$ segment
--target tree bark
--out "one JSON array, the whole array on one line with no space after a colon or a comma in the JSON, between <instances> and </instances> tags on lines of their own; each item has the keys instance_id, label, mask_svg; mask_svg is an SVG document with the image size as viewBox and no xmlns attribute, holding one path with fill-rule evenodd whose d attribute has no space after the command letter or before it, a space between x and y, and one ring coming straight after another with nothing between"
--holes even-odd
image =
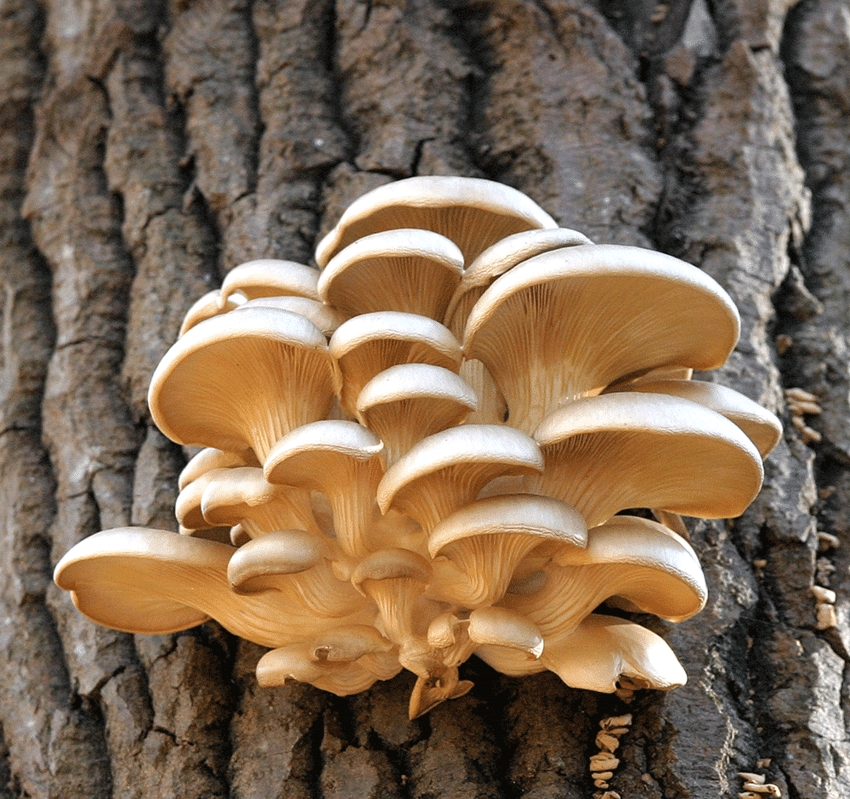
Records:
<instances>
[{"instance_id":1,"label":"tree bark","mask_svg":"<svg viewBox=\"0 0 850 799\"><path fill-rule=\"evenodd\" d=\"M602 717L632 713L610 788L621 796L665 799L737 795L741 771L762 773L788 797L850 797L850 681L850 324L850 4L845 0L639 0L107 0L6 0L0 7L0 529L0 797L230 797L234 799L579 798L594 792L587 764ZM462 675L476 683L472 692L410 723L405 710L412 679L408 674L341 700L305 685L261 690L252 673L261 649L234 639L213 623L176 635L137 638L88 623L51 582L51 565L75 543L99 529L132 524L174 529L173 504L184 453L154 429L144 402L148 380L190 304L235 265L258 256L309 261L315 241L360 193L391 180L417 174L454 174L492 178L527 192L564 226L582 230L595 241L653 246L703 268L729 291L742 313L742 341L717 378L777 412L785 423L784 439L767 461L765 488L744 516L734 522L689 522L712 595L702 614L677 626L652 621L681 658L690 682L670 693L639 691L631 702L567 688L552 674L511 680L472 659ZM783 391L794 386L816 394L823 411L800 430L792 423ZM837 625L818 630L812 584L835 590Z\"/></svg>"}]
</instances>

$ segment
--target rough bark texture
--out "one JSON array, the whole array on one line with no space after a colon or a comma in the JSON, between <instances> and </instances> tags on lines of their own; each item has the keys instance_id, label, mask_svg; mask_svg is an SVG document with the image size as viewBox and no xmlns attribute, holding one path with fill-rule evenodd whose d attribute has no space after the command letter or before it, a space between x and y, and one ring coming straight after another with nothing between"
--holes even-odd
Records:
<instances>
[{"instance_id":1,"label":"rough bark texture","mask_svg":"<svg viewBox=\"0 0 850 799\"><path fill-rule=\"evenodd\" d=\"M635 715L610 786L623 798L727 797L742 789L736 772L760 770L790 798L850 797L850 570L850 4L845 0L595 0L5 0L0 6L0 465L0 798L198 797L245 799L473 799L577 799L593 793L587 767L600 717L628 711ZM209 624L183 634L145 639L105 630L84 620L50 581L51 565L75 542L101 528L131 524L170 527L182 452L152 428L144 403L146 381L190 304L242 260L269 256L304 260L350 199L388 180L413 174L489 176L528 192L562 223L597 240L652 246L695 263L725 285L742 312L742 342L718 378L776 411L786 422L785 438L768 460L765 490L742 519L691 525L712 593L703 614L676 627L659 625L691 675L688 685L669 694L641 692L632 703L566 688L552 675L509 680L472 661L465 668L476 689L413 723L406 718L409 675L344 700L304 686L260 690L252 677L260 651ZM823 438L808 442L790 422L782 390L799 386L819 396L824 413L806 420ZM835 589L838 627L817 630L811 584Z\"/></svg>"}]
</instances>

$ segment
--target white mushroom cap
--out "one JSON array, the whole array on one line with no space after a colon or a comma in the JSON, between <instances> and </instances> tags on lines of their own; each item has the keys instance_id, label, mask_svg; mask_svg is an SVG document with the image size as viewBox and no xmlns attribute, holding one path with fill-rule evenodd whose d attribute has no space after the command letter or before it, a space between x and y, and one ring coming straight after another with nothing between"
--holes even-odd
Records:
<instances>
[{"instance_id":1,"label":"white mushroom cap","mask_svg":"<svg viewBox=\"0 0 850 799\"><path fill-rule=\"evenodd\" d=\"M319 274L318 270L303 264L287 260L261 259L242 264L232 269L223 280L220 292L220 303L224 304L233 293L239 292L249 300L263 297L278 296L295 296L318 300L317 285Z\"/></svg>"},{"instance_id":2,"label":"white mushroom cap","mask_svg":"<svg viewBox=\"0 0 850 799\"><path fill-rule=\"evenodd\" d=\"M444 518L458 508L473 500L489 481L500 475L540 473L544 465L537 443L524 434L507 426L483 425L464 425L440 432L422 440L388 470L378 486L377 501L383 513L392 507L412 515L428 533Z\"/></svg>"},{"instance_id":3,"label":"white mushroom cap","mask_svg":"<svg viewBox=\"0 0 850 799\"><path fill-rule=\"evenodd\" d=\"M357 399L356 407L359 420L380 437L385 444L384 463L389 466L421 439L445 429L459 424L477 405L477 399L471 387L455 373L441 367L428 364L417 363L396 365L379 373L363 387Z\"/></svg>"},{"instance_id":4,"label":"white mushroom cap","mask_svg":"<svg viewBox=\"0 0 850 799\"><path fill-rule=\"evenodd\" d=\"M371 551L368 533L376 514L375 501L376 488L384 472L379 456L383 448L382 442L370 431L356 423L339 420L323 420L297 428L279 441L266 459L265 477L272 484L296 486L324 493L330 501L339 543L346 555L361 557Z\"/></svg>"},{"instance_id":5,"label":"white mushroom cap","mask_svg":"<svg viewBox=\"0 0 850 799\"><path fill-rule=\"evenodd\" d=\"M395 311L413 313L441 320L451 297L461 278L464 263L461 251L448 238L427 230L413 229L398 229L374 234L358 239L334 256L321 273L318 284L319 294L323 301L349 316L380 311Z\"/></svg>"},{"instance_id":6,"label":"white mushroom cap","mask_svg":"<svg viewBox=\"0 0 850 799\"><path fill-rule=\"evenodd\" d=\"M651 507L703 518L727 518L740 515L759 491L763 475L762 459L755 447L737 426L719 414L687 399L634 392L609 394L577 400L547 416L534 433L547 463L542 477L529 479L528 490L557 498L578 509L591 528L626 508Z\"/></svg>"},{"instance_id":7,"label":"white mushroom cap","mask_svg":"<svg viewBox=\"0 0 850 799\"><path fill-rule=\"evenodd\" d=\"M240 453L228 452L212 447L207 447L199 450L188 462L181 472L178 479L178 488L182 490L190 483L197 479L203 474L214 469L231 468L245 466L255 466L259 465L254 454L249 448Z\"/></svg>"},{"instance_id":8,"label":"white mushroom cap","mask_svg":"<svg viewBox=\"0 0 850 799\"><path fill-rule=\"evenodd\" d=\"M429 551L434 560L435 577L429 589L429 596L468 608L478 608L498 602L504 595L518 565L530 552L543 550L546 558L561 549L582 549L587 541L587 528L583 518L570 507L559 501L548 497L521 494L491 497L471 502L448 516L433 529L429 538Z\"/></svg>"},{"instance_id":9,"label":"white mushroom cap","mask_svg":"<svg viewBox=\"0 0 850 799\"><path fill-rule=\"evenodd\" d=\"M578 397L595 394L617 380L669 364L710 370L723 364L738 339L739 313L724 290L704 272L667 255L633 247L588 245L571 247L544 253L521 263L495 281L476 303L469 317L464 336L465 355L483 361L508 403L510 424L528 432L559 405Z\"/></svg>"},{"instance_id":10,"label":"white mushroom cap","mask_svg":"<svg viewBox=\"0 0 850 799\"><path fill-rule=\"evenodd\" d=\"M398 312L387 311L357 316L340 325L331 338L328 347L342 375L340 402L342 408L353 416L356 412L356 400L362 389L374 376L392 366L404 363L426 363L457 371L464 356L457 340L443 325L425 316Z\"/></svg>"},{"instance_id":11,"label":"white mushroom cap","mask_svg":"<svg viewBox=\"0 0 850 799\"><path fill-rule=\"evenodd\" d=\"M193 304L186 313L178 335L182 336L190 329L200 322L239 307L240 302L244 302L244 296L238 295L222 301L220 291L215 289L204 295Z\"/></svg>"},{"instance_id":12,"label":"white mushroom cap","mask_svg":"<svg viewBox=\"0 0 850 799\"><path fill-rule=\"evenodd\" d=\"M512 188L495 182L481 179L441 176L418 176L384 185L362 196L348 207L337 224L318 244L315 257L320 268L324 267L333 256L350 243L364 236L381 231L399 228L421 228L441 234L455 242L463 252L467 263L471 263L480 252L504 237L528 229L557 227L557 222L527 196Z\"/></svg>"},{"instance_id":13,"label":"white mushroom cap","mask_svg":"<svg viewBox=\"0 0 850 799\"><path fill-rule=\"evenodd\" d=\"M698 403L724 416L737 425L755 445L763 458L776 446L783 431L778 419L771 413L757 403L733 389L719 384L688 380L664 379L665 380L643 381L616 387L611 391L624 392L641 392L682 397Z\"/></svg>"},{"instance_id":14,"label":"white mushroom cap","mask_svg":"<svg viewBox=\"0 0 850 799\"><path fill-rule=\"evenodd\" d=\"M288 431L308 422L325 417L333 405L334 373L325 338L313 324L300 315L271 308L252 308L215 317L198 324L175 343L162 359L152 377L148 399L153 420L164 434L178 443L212 447L239 452L250 446L262 462L273 444Z\"/></svg>"},{"instance_id":15,"label":"white mushroom cap","mask_svg":"<svg viewBox=\"0 0 850 799\"><path fill-rule=\"evenodd\" d=\"M468 266L446 310L445 323L456 336L462 336L471 308L494 280L523 261L548 251L564 247L593 244L587 237L576 231L563 228L546 228L525 231L508 236L495 243L484 251Z\"/></svg>"}]
</instances>

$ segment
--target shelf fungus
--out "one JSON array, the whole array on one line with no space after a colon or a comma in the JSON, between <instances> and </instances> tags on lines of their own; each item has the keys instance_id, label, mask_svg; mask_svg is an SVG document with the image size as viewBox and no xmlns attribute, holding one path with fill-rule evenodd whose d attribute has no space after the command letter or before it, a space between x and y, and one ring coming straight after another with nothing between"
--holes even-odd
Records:
<instances>
[{"instance_id":1,"label":"shelf fungus","mask_svg":"<svg viewBox=\"0 0 850 799\"><path fill-rule=\"evenodd\" d=\"M604 692L639 687L666 689L685 683L686 674L664 639L632 619L637 612L679 623L699 612L706 600L706 581L680 515L721 519L741 514L762 486L764 458L778 441L780 426L772 415L732 389L692 380L692 371L719 368L737 345L739 314L726 292L704 272L668 255L634 247L597 244L557 223L521 192L489 181L451 177L417 177L388 184L357 200L316 248L317 268L284 260L256 260L232 270L220 289L199 299L151 379L148 402L154 423L175 443L201 448L181 474L174 532L132 527L99 532L73 547L56 566L55 580L95 622L134 633L171 633L214 619L233 633L269 648L256 667L264 687L302 681L338 695L356 693L407 668L418 677L408 708L411 719L473 688L460 671L473 653L504 674L519 676L551 670L570 686Z\"/></svg>"}]
</instances>

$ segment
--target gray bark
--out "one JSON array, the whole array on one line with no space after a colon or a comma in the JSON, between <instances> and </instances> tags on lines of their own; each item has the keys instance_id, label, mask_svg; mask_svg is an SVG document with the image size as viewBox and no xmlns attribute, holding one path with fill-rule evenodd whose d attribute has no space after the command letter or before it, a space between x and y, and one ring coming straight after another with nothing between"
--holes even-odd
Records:
<instances>
[{"instance_id":1,"label":"gray bark","mask_svg":"<svg viewBox=\"0 0 850 799\"><path fill-rule=\"evenodd\" d=\"M850 681L850 347L850 6L846 0L673 0L668 3L619 0L172 0L5 0L0 9L0 537L0 797L229 797L234 799L455 798L578 799L594 792L586 766L602 716L632 712L611 786L622 796L664 799L737 795L740 771L761 771L789 797L850 797ZM303 685L260 690L252 674L261 649L230 637L213 623L176 635L143 639L89 624L51 582L51 564L80 539L100 529L131 524L174 528L172 510L183 453L153 428L145 404L146 383L190 304L234 265L258 256L308 260L315 242L354 197L386 181L416 174L459 174L497 179L528 193L560 222L600 241L652 246L702 267L729 291L743 315L742 342L717 377L777 412L787 424L783 440L768 460L765 490L742 518L728 523L690 523L712 595L705 611L676 627L655 622L688 669L689 685L669 693L639 692L633 702L569 689L551 674L511 680L472 660L464 669L474 691L411 723L406 716L409 674L344 700ZM823 414L806 419L822 440L805 440L790 422L782 390L799 386L819 396ZM835 589L838 627L817 630L811 584Z\"/></svg>"}]
</instances>

